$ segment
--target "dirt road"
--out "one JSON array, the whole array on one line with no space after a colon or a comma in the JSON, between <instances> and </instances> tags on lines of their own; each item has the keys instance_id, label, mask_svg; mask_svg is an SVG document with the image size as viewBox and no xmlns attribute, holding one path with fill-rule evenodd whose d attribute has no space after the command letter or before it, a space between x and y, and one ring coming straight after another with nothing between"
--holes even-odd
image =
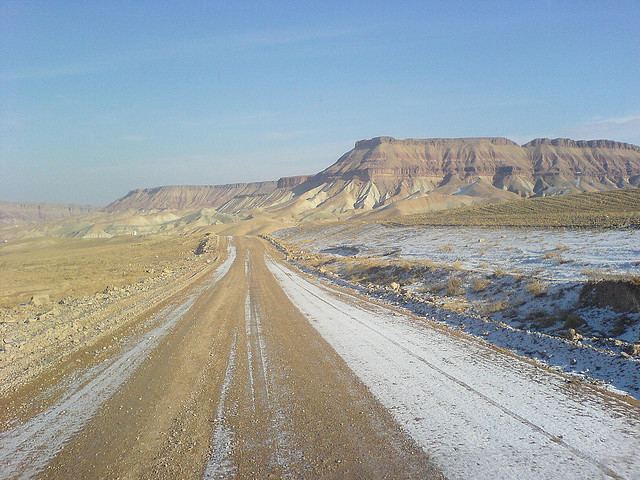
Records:
<instances>
[{"instance_id":1,"label":"dirt road","mask_svg":"<svg viewBox=\"0 0 640 480\"><path fill-rule=\"evenodd\" d=\"M33 385L4 400L1 420L4 432L0 434L0 478L278 478L440 478L424 451L408 436L287 297L265 265L264 243L256 239L237 239L228 259L205 284L195 285L190 295L178 299L156 316L145 333L133 338L110 358L88 368L78 361L79 368L44 386Z\"/></svg>"},{"instance_id":2,"label":"dirt road","mask_svg":"<svg viewBox=\"0 0 640 480\"><path fill-rule=\"evenodd\" d=\"M78 356L77 366L42 378L2 400L0 416L0 478L377 478L441 478L443 470L449 478L633 478L639 471L640 427L638 406L569 382L567 378L482 344L318 283L284 266L262 241L254 238L236 238L226 260L205 280L194 283L190 291L170 301L108 356L89 362Z\"/></svg>"}]
</instances>

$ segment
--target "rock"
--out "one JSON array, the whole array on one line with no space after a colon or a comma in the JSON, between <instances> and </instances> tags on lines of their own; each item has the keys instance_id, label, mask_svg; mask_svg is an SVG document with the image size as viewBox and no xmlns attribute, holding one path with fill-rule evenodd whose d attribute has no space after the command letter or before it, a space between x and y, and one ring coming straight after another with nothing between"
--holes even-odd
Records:
<instances>
[{"instance_id":1,"label":"rock","mask_svg":"<svg viewBox=\"0 0 640 480\"><path fill-rule=\"evenodd\" d=\"M623 351L630 356L640 356L640 343L636 343L634 344L626 346Z\"/></svg>"},{"instance_id":2,"label":"rock","mask_svg":"<svg viewBox=\"0 0 640 480\"><path fill-rule=\"evenodd\" d=\"M35 306L43 306L49 304L51 300L50 301L50 296L47 294L39 294L31 297L29 304Z\"/></svg>"},{"instance_id":3,"label":"rock","mask_svg":"<svg viewBox=\"0 0 640 480\"><path fill-rule=\"evenodd\" d=\"M103 291L103 293L108 295L114 293L112 292L117 292L121 290L120 287L108 285Z\"/></svg>"},{"instance_id":4,"label":"rock","mask_svg":"<svg viewBox=\"0 0 640 480\"><path fill-rule=\"evenodd\" d=\"M397 282L392 282L389 284L389 288L394 291L396 292L400 290L401 287L400 286Z\"/></svg>"},{"instance_id":5,"label":"rock","mask_svg":"<svg viewBox=\"0 0 640 480\"><path fill-rule=\"evenodd\" d=\"M575 342L579 341L583 339L583 336L579 333L573 328L569 328L566 335L569 340Z\"/></svg>"}]
</instances>

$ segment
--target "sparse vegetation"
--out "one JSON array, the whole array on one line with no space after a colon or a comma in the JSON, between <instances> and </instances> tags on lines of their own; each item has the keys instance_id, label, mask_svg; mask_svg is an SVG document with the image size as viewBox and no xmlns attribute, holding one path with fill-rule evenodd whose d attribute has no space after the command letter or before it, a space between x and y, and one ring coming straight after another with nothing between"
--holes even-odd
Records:
<instances>
[{"instance_id":1,"label":"sparse vegetation","mask_svg":"<svg viewBox=\"0 0 640 480\"><path fill-rule=\"evenodd\" d=\"M514 269L507 269L493 265L495 269L492 273L486 271L491 267L489 263L484 263L485 271L466 270L461 262L441 263L425 260L408 260L389 257L360 257L354 258L314 254L299 251L293 256L305 263L374 290L384 288L411 296L413 302L418 299L436 304L440 308L457 312L474 312L522 328L541 331L554 335L564 335L569 331L574 331L573 341L582 335L595 336L618 336L628 331L629 325L637 321L637 317L631 313L640 311L640 278L621 274L614 275L596 271L587 272L592 279L582 287L572 283L563 286L543 280L546 271L540 268L525 272ZM607 318L603 326L594 326L590 311L583 312L582 308L608 308L618 312ZM583 289L580 300L574 304L568 305L564 300L571 291L572 303L579 288ZM551 250L549 257L554 258L569 248L560 244ZM404 287L392 288L395 283Z\"/></svg>"},{"instance_id":2,"label":"sparse vegetation","mask_svg":"<svg viewBox=\"0 0 640 480\"><path fill-rule=\"evenodd\" d=\"M564 328L567 329L571 328L576 329L581 326L585 323L583 319L575 312L568 312L565 317L564 322Z\"/></svg>"},{"instance_id":3,"label":"sparse vegetation","mask_svg":"<svg viewBox=\"0 0 640 480\"><path fill-rule=\"evenodd\" d=\"M436 225L441 226L454 225L501 226L555 227L617 228L622 227L640 228L640 188L629 188L605 192L594 192L552 197L533 198L485 205L465 207L443 211L407 216L392 223L406 225Z\"/></svg>"},{"instance_id":4,"label":"sparse vegetation","mask_svg":"<svg viewBox=\"0 0 640 480\"><path fill-rule=\"evenodd\" d=\"M547 285L538 279L533 279L527 283L526 288L529 293L535 297L539 297L545 295L547 291Z\"/></svg>"},{"instance_id":5,"label":"sparse vegetation","mask_svg":"<svg viewBox=\"0 0 640 480\"><path fill-rule=\"evenodd\" d=\"M507 301L503 300L497 300L499 301L492 302L484 305L482 309L484 314L489 315L502 311L506 309L508 305Z\"/></svg>"},{"instance_id":6,"label":"sparse vegetation","mask_svg":"<svg viewBox=\"0 0 640 480\"><path fill-rule=\"evenodd\" d=\"M580 303L586 306L609 307L618 312L640 312L640 277L636 276L619 276L610 278L598 280L591 280L584 285L580 294Z\"/></svg>"},{"instance_id":7,"label":"sparse vegetation","mask_svg":"<svg viewBox=\"0 0 640 480\"><path fill-rule=\"evenodd\" d=\"M507 274L506 270L505 270L501 268L498 268L494 270L494 275L496 278L500 278L506 276Z\"/></svg>"},{"instance_id":8,"label":"sparse vegetation","mask_svg":"<svg viewBox=\"0 0 640 480\"><path fill-rule=\"evenodd\" d=\"M4 247L0 256L2 264L0 278L0 307L8 307L29 301L33 295L47 294L55 302L66 296L81 296L94 294L103 290L108 286L121 287L135 283L144 278L160 274L164 268L172 268L175 263L195 257L194 252L202 240L202 235L184 236L171 236L150 235L146 236L124 236L107 239L72 239L38 238L18 241ZM215 248L217 237L209 237L206 249Z\"/></svg>"},{"instance_id":9,"label":"sparse vegetation","mask_svg":"<svg viewBox=\"0 0 640 480\"><path fill-rule=\"evenodd\" d=\"M462 280L457 277L450 277L447 283L446 291L448 296L457 296L461 295L465 293L465 291L463 287Z\"/></svg>"},{"instance_id":10,"label":"sparse vegetation","mask_svg":"<svg viewBox=\"0 0 640 480\"><path fill-rule=\"evenodd\" d=\"M480 292L484 291L489 286L491 282L487 279L483 278L474 278L471 283L472 290L477 293Z\"/></svg>"}]
</instances>

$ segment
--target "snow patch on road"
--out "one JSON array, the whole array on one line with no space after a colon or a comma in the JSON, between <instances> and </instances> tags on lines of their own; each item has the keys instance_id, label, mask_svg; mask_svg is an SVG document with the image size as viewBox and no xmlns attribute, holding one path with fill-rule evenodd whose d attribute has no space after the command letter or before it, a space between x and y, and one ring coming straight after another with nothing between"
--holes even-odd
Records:
<instances>
[{"instance_id":1,"label":"snow patch on road","mask_svg":"<svg viewBox=\"0 0 640 480\"><path fill-rule=\"evenodd\" d=\"M212 283L216 283L226 275L234 262L236 258L236 246L229 242L227 250L227 257L223 263L217 268L213 274L212 279Z\"/></svg>"},{"instance_id":2,"label":"snow patch on road","mask_svg":"<svg viewBox=\"0 0 640 480\"><path fill-rule=\"evenodd\" d=\"M232 477L236 474L236 466L232 458L233 431L227 426L224 413L226 400L234 376L237 341L237 333L235 333L229 354L224 378L219 397L215 420L215 425L211 443L212 447L212 452L207 463L203 478L207 480L212 479L224 479Z\"/></svg>"},{"instance_id":3,"label":"snow patch on road","mask_svg":"<svg viewBox=\"0 0 640 480\"><path fill-rule=\"evenodd\" d=\"M252 411L256 411L256 404L255 385L253 373L253 359L251 341L252 334L251 333L251 326L250 322L251 318L251 303L250 296L248 293L245 300L245 322L246 344L248 368L249 383L252 403Z\"/></svg>"},{"instance_id":4,"label":"snow patch on road","mask_svg":"<svg viewBox=\"0 0 640 480\"><path fill-rule=\"evenodd\" d=\"M518 478L523 479L554 478L571 479L594 478L635 478L640 470L640 416L637 408L588 388L572 385L567 377L537 366L496 350L469 336L449 332L440 326L421 323L388 309L359 302L310 281L272 261L267 261L267 265L291 300L404 428L443 470L448 478Z\"/></svg>"}]
</instances>

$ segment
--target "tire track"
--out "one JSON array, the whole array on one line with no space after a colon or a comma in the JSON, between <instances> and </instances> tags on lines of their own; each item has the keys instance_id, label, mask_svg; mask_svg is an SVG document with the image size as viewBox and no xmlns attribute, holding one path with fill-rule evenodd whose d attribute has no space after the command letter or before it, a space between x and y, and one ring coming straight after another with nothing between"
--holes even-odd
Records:
<instances>
[{"instance_id":1,"label":"tire track","mask_svg":"<svg viewBox=\"0 0 640 480\"><path fill-rule=\"evenodd\" d=\"M289 397L288 386L283 383L272 384L276 376L270 361L263 324L263 315L259 302L255 301L256 293L261 293L260 287L252 282L252 268L250 256L247 254L246 268L249 287L247 292L246 303L246 316L247 326L255 345L251 341L248 347L256 349L256 355L251 357L256 359L259 379L263 390L262 395L258 395L263 399L261 408L268 417L268 437L267 442L271 451L271 464L277 468L283 476L288 476L287 471L289 467L299 462L302 455L292 444L290 431L291 422L282 406L282 398ZM253 368L250 364L249 373Z\"/></svg>"},{"instance_id":2,"label":"tire track","mask_svg":"<svg viewBox=\"0 0 640 480\"><path fill-rule=\"evenodd\" d=\"M218 405L214 422L214 429L211 442L211 454L208 461L202 478L208 480L234 478L237 472L237 468L232 458L233 432L229 427L225 418L225 409L229 392L234 376L236 361L237 332L235 332L229 353L223 382L218 401Z\"/></svg>"}]
</instances>

